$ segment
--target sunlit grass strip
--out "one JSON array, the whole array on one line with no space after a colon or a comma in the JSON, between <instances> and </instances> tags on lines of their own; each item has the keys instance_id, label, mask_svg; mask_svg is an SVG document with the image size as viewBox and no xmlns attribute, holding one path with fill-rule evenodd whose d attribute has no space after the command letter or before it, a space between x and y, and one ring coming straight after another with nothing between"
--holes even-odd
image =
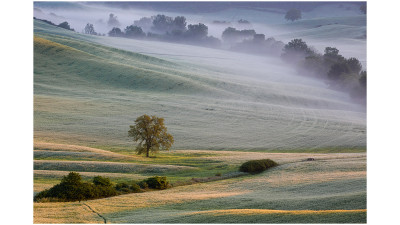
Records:
<instances>
[{"instance_id":1,"label":"sunlit grass strip","mask_svg":"<svg viewBox=\"0 0 400 225\"><path fill-rule=\"evenodd\" d=\"M86 206L80 203L76 202L70 203L48 203L34 204L34 215L33 219L34 223L44 224L61 223L61 224L68 223L89 223L93 224L95 223L99 224L104 222L103 219L94 213Z\"/></svg>"},{"instance_id":2,"label":"sunlit grass strip","mask_svg":"<svg viewBox=\"0 0 400 225\"><path fill-rule=\"evenodd\" d=\"M143 176L138 174L115 173L109 173L89 172L78 172L80 173L82 177L91 178L98 176L101 176L113 178L127 178L135 180L138 180L147 178L147 176ZM65 171L47 170L34 170L34 174L35 176L39 176L53 178L61 178L69 174L69 171Z\"/></svg>"},{"instance_id":3,"label":"sunlit grass strip","mask_svg":"<svg viewBox=\"0 0 400 225\"><path fill-rule=\"evenodd\" d=\"M37 150L42 150L61 151L82 152L90 152L107 155L111 155L121 157L125 157L140 158L140 157L133 155L129 155L129 156L116 153L96 148L75 145L65 144L52 143L40 142L35 142L34 145L34 149Z\"/></svg>"},{"instance_id":4,"label":"sunlit grass strip","mask_svg":"<svg viewBox=\"0 0 400 225\"><path fill-rule=\"evenodd\" d=\"M226 215L250 215L271 214L286 214L297 215L318 214L323 214L344 213L359 213L368 211L366 209L344 210L282 210L260 209L227 209L225 210L212 210L195 212L187 213L187 215L204 214L211 214L215 216Z\"/></svg>"},{"instance_id":5,"label":"sunlit grass strip","mask_svg":"<svg viewBox=\"0 0 400 225\"><path fill-rule=\"evenodd\" d=\"M34 170L48 170L69 171L88 172L123 173L162 173L176 171L181 171L196 170L196 168L187 166L162 165L150 164L124 163L108 162L86 161L78 161L44 160L34 160Z\"/></svg>"}]
</instances>

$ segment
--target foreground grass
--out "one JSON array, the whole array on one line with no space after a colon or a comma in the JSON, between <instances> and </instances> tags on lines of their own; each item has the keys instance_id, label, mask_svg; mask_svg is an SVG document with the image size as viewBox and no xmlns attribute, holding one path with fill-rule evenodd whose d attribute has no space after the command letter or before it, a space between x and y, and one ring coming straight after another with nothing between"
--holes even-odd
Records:
<instances>
[{"instance_id":1,"label":"foreground grass","mask_svg":"<svg viewBox=\"0 0 400 225\"><path fill-rule=\"evenodd\" d=\"M151 159L135 155L129 159L129 155L100 149L49 143L42 143L34 147L38 150L77 153L100 153L104 155L113 154L114 158L102 158L103 162L98 160L72 161L82 156L74 155L69 161L62 157L49 160L35 159L35 192L39 191L59 182L61 177L71 171L80 172L86 181L97 175L109 177L115 183L125 181L139 180L155 174L148 172L145 168L157 171L157 175L167 176L173 183L190 180L192 178L211 177L218 173L227 174L237 170L240 164L251 159L269 158L279 163L279 166L257 175L246 176L204 183L197 183L185 186L176 186L167 190L122 195L110 198L86 201L80 203L34 203L34 223L96 223L103 220L96 213L100 214L111 223L265 223L366 223L366 153L278 153L227 151L183 150L164 152ZM119 156L128 157L126 162L118 162ZM311 157L316 161L305 161ZM124 165L121 169L118 165Z\"/></svg>"},{"instance_id":2,"label":"foreground grass","mask_svg":"<svg viewBox=\"0 0 400 225\"><path fill-rule=\"evenodd\" d=\"M186 215L188 221L192 223L201 223L205 221L208 223L295 223L366 223L366 210L340 210L302 211L268 210L259 210L249 209L251 210L241 209L242 210L226 211L222 210L199 212ZM180 219L171 219L164 222L166 223L181 223Z\"/></svg>"}]
</instances>

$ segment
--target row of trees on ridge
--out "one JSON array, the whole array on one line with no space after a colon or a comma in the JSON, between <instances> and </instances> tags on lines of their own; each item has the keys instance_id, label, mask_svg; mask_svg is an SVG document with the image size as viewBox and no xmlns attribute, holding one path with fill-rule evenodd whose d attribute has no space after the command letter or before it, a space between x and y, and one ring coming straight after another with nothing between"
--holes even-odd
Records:
<instances>
[{"instance_id":1,"label":"row of trees on ridge","mask_svg":"<svg viewBox=\"0 0 400 225\"><path fill-rule=\"evenodd\" d=\"M217 38L208 35L208 27L202 23L187 25L186 18L183 16L178 16L174 18L160 14L152 17L144 17L139 20L134 21L132 25L127 26L123 30L118 27L113 27L108 33L109 36L116 37L123 37L127 38L159 40L163 41L187 43L190 44L194 44L212 47L218 47L221 45L221 41Z\"/></svg>"},{"instance_id":2,"label":"row of trees on ridge","mask_svg":"<svg viewBox=\"0 0 400 225\"><path fill-rule=\"evenodd\" d=\"M362 66L359 60L353 57L346 58L339 54L339 50L334 47L326 47L323 54L319 53L315 50L308 46L306 42L301 39L294 39L284 46L282 55L281 56L283 60L296 66L300 74L307 74L326 80L327 84L332 88L348 92L350 93L351 97L361 102L365 103L366 97L366 80L367 72L362 70Z\"/></svg>"},{"instance_id":3,"label":"row of trees on ridge","mask_svg":"<svg viewBox=\"0 0 400 225\"><path fill-rule=\"evenodd\" d=\"M283 42L275 40L273 37L266 38L265 34L256 33L255 29L249 29L239 30L233 27L227 27L223 32L221 36L223 40L208 35L208 27L203 23L187 25L186 18L182 16L171 17L159 14L151 17L144 17L136 21L122 30L117 27L113 27L107 34L112 37L119 37L185 43L217 48L221 48L223 43L225 48L235 51L261 55L271 55L280 56L283 60L296 66L300 74L309 74L326 80L328 85L332 88L349 92L351 96L361 101L365 101L366 89L366 71L362 71L362 66L358 59L354 58L347 59L339 54L339 50L334 47L326 47L324 54L320 54L301 39L294 39L285 45ZM88 23L84 29L84 33L92 35L101 35L95 31L93 24ZM111 13L108 22L109 25L119 25L118 18ZM64 22L59 25L52 24L50 21L45 21L53 25L67 29L72 30L67 22ZM148 30L147 34L144 30Z\"/></svg>"}]
</instances>

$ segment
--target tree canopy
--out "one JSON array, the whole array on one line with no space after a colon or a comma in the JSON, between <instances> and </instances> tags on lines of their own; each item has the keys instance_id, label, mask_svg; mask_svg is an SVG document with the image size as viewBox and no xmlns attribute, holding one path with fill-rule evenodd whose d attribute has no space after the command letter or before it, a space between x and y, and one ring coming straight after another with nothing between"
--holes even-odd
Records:
<instances>
[{"instance_id":1,"label":"tree canopy","mask_svg":"<svg viewBox=\"0 0 400 225\"><path fill-rule=\"evenodd\" d=\"M112 37L123 37L124 35L124 34L121 30L120 28L116 27L114 27L110 32L109 30L108 35Z\"/></svg>"},{"instance_id":2,"label":"tree canopy","mask_svg":"<svg viewBox=\"0 0 400 225\"><path fill-rule=\"evenodd\" d=\"M97 35L97 32L95 32L93 24L87 23L84 29L84 33L87 34L93 35Z\"/></svg>"},{"instance_id":3,"label":"tree canopy","mask_svg":"<svg viewBox=\"0 0 400 225\"><path fill-rule=\"evenodd\" d=\"M125 36L129 38L141 38L145 37L145 33L143 32L142 28L138 27L139 26L130 25L125 28Z\"/></svg>"},{"instance_id":4,"label":"tree canopy","mask_svg":"<svg viewBox=\"0 0 400 225\"><path fill-rule=\"evenodd\" d=\"M188 29L186 33L187 37L189 37L195 39L201 39L207 37L208 33L208 27L205 25L201 23L197 24L192 24L188 25Z\"/></svg>"},{"instance_id":5,"label":"tree canopy","mask_svg":"<svg viewBox=\"0 0 400 225\"><path fill-rule=\"evenodd\" d=\"M306 43L306 42L301 39L294 39L284 46L282 56L284 60L296 62L310 56L314 55L315 53Z\"/></svg>"},{"instance_id":6,"label":"tree canopy","mask_svg":"<svg viewBox=\"0 0 400 225\"><path fill-rule=\"evenodd\" d=\"M222 34L222 39L227 42L238 42L243 40L247 38L251 38L256 34L255 30L236 30L238 29L231 27L229 27L225 29Z\"/></svg>"},{"instance_id":7,"label":"tree canopy","mask_svg":"<svg viewBox=\"0 0 400 225\"><path fill-rule=\"evenodd\" d=\"M291 9L286 13L285 18L287 20L291 20L292 22L296 20L298 20L302 18L301 11L297 9Z\"/></svg>"},{"instance_id":8,"label":"tree canopy","mask_svg":"<svg viewBox=\"0 0 400 225\"><path fill-rule=\"evenodd\" d=\"M57 26L68 30L74 31L74 29L72 29L67 21L61 23Z\"/></svg>"},{"instance_id":9,"label":"tree canopy","mask_svg":"<svg viewBox=\"0 0 400 225\"><path fill-rule=\"evenodd\" d=\"M164 119L154 116L150 116L145 114L139 117L135 120L135 125L131 125L128 132L128 136L133 138L133 141L139 142L136 148L137 154L141 154L145 153L148 158L150 152L156 153L160 150L169 150L174 142L173 136L171 134L167 133L167 129L164 124Z\"/></svg>"},{"instance_id":10,"label":"tree canopy","mask_svg":"<svg viewBox=\"0 0 400 225\"><path fill-rule=\"evenodd\" d=\"M115 15L111 13L110 15L109 13L109 18L107 22L107 25L110 27L119 27L121 25L117 18L117 16L113 16Z\"/></svg>"}]
</instances>

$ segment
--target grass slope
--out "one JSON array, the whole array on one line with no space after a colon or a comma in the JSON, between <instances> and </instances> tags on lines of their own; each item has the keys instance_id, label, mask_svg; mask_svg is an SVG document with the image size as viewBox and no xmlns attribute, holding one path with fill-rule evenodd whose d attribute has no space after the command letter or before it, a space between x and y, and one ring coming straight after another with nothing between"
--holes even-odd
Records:
<instances>
[{"instance_id":1,"label":"grass slope","mask_svg":"<svg viewBox=\"0 0 400 225\"><path fill-rule=\"evenodd\" d=\"M103 223L105 218L108 223L366 223L366 197L365 110L350 103L344 94L328 89L319 81L296 76L292 70L278 60L192 46L155 42L83 35L34 21L34 192L39 192L56 184L70 171L79 172L87 182L97 175L109 177L113 183L141 180L154 175L167 176L175 188L131 194L89 201L61 203L34 203L34 223ZM147 158L133 154L134 145L127 136L128 127L136 117L146 113L165 117L169 132L174 134L176 150L159 153L157 157ZM239 166L246 160L269 158L279 163L279 166L257 175L236 177ZM226 179L182 186L186 181L214 179L219 172ZM327 24L317 29L322 32L330 32ZM305 29L313 23L302 22ZM185 150L181 149L215 149L211 150ZM316 161L307 161L311 156Z\"/></svg>"},{"instance_id":2,"label":"grass slope","mask_svg":"<svg viewBox=\"0 0 400 225\"><path fill-rule=\"evenodd\" d=\"M184 186L178 186L167 190L123 195L111 198L86 201L79 203L34 203L34 223L64 223L79 222L83 223L96 222L98 218L95 213L88 213L85 206L89 206L111 223L203 223L207 222L222 223L366 223L366 153L339 153L335 154L307 153L273 153L187 150L165 153L155 158L145 159L147 167L156 169L168 162L173 162L174 166L180 164L198 169L190 171L174 170L173 174L166 170L159 170L157 175L166 175L172 179L173 183L193 177L201 177L212 176L219 171L224 174L237 170L240 164L251 159L270 158L279 163L279 166L257 175L246 176L205 183L201 183ZM58 167L46 160L35 160L35 168L39 162L47 165L46 170L35 170L35 191L39 191L52 185L71 169ZM127 171L115 171L115 167L104 167L103 173L83 172L94 162L79 162L85 166L74 170L81 172L86 180L90 179L96 174L110 177L113 182L128 181L139 179L151 175L138 170L134 173ZM85 148L75 147L75 151L82 152ZM310 157L314 157L316 161L305 161ZM201 161L209 161L208 165L204 163L197 164Z\"/></svg>"},{"instance_id":3,"label":"grass slope","mask_svg":"<svg viewBox=\"0 0 400 225\"><path fill-rule=\"evenodd\" d=\"M322 83L293 75L290 69L275 60L266 65L265 58L246 56L252 62L242 62L243 55L234 53L191 46L165 43L83 35L35 21L34 56L34 135L36 141L55 142L105 148L117 147L131 149L133 145L127 136L128 129L138 115L149 114L164 117L169 131L175 138L175 149L250 149L255 150L286 149L327 149L365 148L365 112L347 101L345 94L326 89ZM111 45L121 44L121 48L147 48L152 46L153 50L184 52L179 60L166 60L173 56L163 55L162 59L99 44L106 41ZM206 57L210 54L223 57L224 61ZM207 58L192 58L183 56L190 53ZM272 69L279 72L264 73ZM261 70L256 68L268 66Z\"/></svg>"},{"instance_id":4,"label":"grass slope","mask_svg":"<svg viewBox=\"0 0 400 225\"><path fill-rule=\"evenodd\" d=\"M95 55L84 51L85 47L81 50L47 40L39 37L34 37L35 61L35 84L39 84L46 87L50 85L61 87L64 83L69 82L80 85L82 87L97 89L106 88L122 88L130 90L137 90L141 91L150 90L163 92L173 89L176 93L188 89L192 94L203 89L198 85L182 77L166 73L162 73L144 69L133 66L127 62L121 63L117 57L113 60L103 58L98 56L108 53L100 52ZM125 57L122 53L119 57ZM34 88L39 92L40 88ZM92 47L87 44L86 48Z\"/></svg>"}]
</instances>

